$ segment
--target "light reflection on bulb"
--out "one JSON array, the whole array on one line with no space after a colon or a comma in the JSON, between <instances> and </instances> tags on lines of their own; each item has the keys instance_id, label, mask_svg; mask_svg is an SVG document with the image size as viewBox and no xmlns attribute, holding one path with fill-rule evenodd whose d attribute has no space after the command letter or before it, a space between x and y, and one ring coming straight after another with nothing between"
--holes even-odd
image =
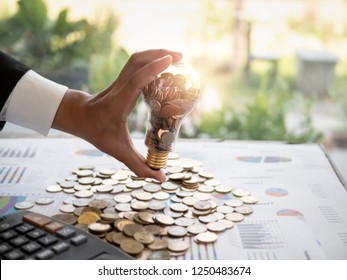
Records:
<instances>
[{"instance_id":1,"label":"light reflection on bulb","mask_svg":"<svg viewBox=\"0 0 347 280\"><path fill-rule=\"evenodd\" d=\"M145 143L148 148L147 163L152 169L159 169L166 166L168 155L174 148L174 144L184 117L190 113L196 105L200 92L198 77L192 67L184 63L179 63L171 66L155 78L153 82L146 86L143 91L144 99L150 111L149 114Z\"/></svg>"}]
</instances>

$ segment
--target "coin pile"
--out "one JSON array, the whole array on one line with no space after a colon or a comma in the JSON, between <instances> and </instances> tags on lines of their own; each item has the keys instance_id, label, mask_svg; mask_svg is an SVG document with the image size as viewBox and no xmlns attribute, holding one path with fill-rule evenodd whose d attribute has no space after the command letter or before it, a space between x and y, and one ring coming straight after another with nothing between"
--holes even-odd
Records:
<instances>
[{"instance_id":1,"label":"coin pile","mask_svg":"<svg viewBox=\"0 0 347 280\"><path fill-rule=\"evenodd\" d=\"M186 76L181 74L173 74L168 72L164 72L143 89L143 93L145 101L148 105L151 111L149 122L149 126L147 129L145 143L148 147L152 147L160 151L172 151L172 144L174 141L181 124L182 118L192 110L198 98L199 93L199 89L192 87Z\"/></svg>"},{"instance_id":2,"label":"coin pile","mask_svg":"<svg viewBox=\"0 0 347 280\"><path fill-rule=\"evenodd\" d=\"M161 183L151 178L140 178L129 170L97 169L91 165L82 166L72 172L73 174L51 186L46 187L47 192L64 192L70 194L65 200L60 209L61 213L54 217L91 233L122 249L136 258L149 259L167 259L185 254L189 247L188 238L192 237L196 243L214 243L217 239L217 234L233 227L235 223L243 221L245 217L254 211L250 205L257 203L258 199L252 195L249 191L224 185L209 172L204 171L200 162L195 160L179 158L178 154L170 153L166 170L168 181ZM223 194L224 200L215 198Z\"/></svg>"}]
</instances>

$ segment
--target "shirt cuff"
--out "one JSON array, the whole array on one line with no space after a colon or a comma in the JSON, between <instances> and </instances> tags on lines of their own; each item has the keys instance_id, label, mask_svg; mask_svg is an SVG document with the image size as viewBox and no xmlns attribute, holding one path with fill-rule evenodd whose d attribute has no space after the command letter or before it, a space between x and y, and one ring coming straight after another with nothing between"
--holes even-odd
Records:
<instances>
[{"instance_id":1,"label":"shirt cuff","mask_svg":"<svg viewBox=\"0 0 347 280\"><path fill-rule=\"evenodd\" d=\"M6 115L6 121L31 129L43 135L47 135L51 126L59 106L68 88L68 87L58 84L41 76L32 70L29 70L18 82L10 95Z\"/></svg>"}]
</instances>

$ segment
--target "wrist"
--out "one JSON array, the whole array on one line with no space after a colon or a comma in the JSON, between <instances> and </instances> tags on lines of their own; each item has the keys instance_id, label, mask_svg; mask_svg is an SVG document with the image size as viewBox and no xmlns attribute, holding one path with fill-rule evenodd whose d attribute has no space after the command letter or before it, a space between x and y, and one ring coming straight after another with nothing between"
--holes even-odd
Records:
<instances>
[{"instance_id":1,"label":"wrist","mask_svg":"<svg viewBox=\"0 0 347 280\"><path fill-rule=\"evenodd\" d=\"M87 93L78 90L68 89L59 107L55 116L52 124L52 128L80 137L85 139L88 134L88 108L90 97Z\"/></svg>"}]
</instances>

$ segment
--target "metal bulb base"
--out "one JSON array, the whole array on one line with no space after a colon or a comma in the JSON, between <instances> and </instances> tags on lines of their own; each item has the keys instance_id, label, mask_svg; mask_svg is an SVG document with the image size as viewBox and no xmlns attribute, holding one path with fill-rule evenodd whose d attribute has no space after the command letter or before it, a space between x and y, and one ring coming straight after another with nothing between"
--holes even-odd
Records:
<instances>
[{"instance_id":1,"label":"metal bulb base","mask_svg":"<svg viewBox=\"0 0 347 280\"><path fill-rule=\"evenodd\" d=\"M148 149L147 158L146 162L149 167L155 170L158 170L165 167L167 163L169 152L164 151L160 151L151 149Z\"/></svg>"}]
</instances>

